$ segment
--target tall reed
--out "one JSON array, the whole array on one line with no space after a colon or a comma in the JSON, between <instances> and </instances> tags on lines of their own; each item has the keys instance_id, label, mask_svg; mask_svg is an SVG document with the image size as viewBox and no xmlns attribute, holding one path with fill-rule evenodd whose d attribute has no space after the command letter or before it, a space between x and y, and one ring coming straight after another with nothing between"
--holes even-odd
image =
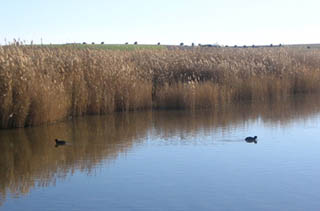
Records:
<instances>
[{"instance_id":1,"label":"tall reed","mask_svg":"<svg viewBox=\"0 0 320 211\"><path fill-rule=\"evenodd\" d=\"M222 107L230 102L255 101L267 101L280 100L290 95L301 93L312 93L320 91L320 50L312 49L276 48L254 49L205 49L195 47L191 49L141 49L130 51L87 49L64 47L56 47L14 45L0 47L0 128L22 127L57 121L70 116L76 116L88 114L103 114L118 111L124 111L155 108L168 109L189 109Z\"/></svg>"}]
</instances>

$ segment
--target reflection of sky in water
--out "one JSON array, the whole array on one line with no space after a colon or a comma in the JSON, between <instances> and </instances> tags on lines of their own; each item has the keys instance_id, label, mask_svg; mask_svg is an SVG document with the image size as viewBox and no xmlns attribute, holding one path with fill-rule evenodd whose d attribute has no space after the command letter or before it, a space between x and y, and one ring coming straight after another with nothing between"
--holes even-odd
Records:
<instances>
[{"instance_id":1,"label":"reflection of sky in water","mask_svg":"<svg viewBox=\"0 0 320 211\"><path fill-rule=\"evenodd\" d=\"M148 129L144 131L144 135L134 135L139 141L130 142L130 147L124 150L120 147L118 153L112 153L111 159L101 157L101 161L97 163L90 170L82 169L75 169L64 177L60 179L55 177L55 184L39 188L35 187L26 195L14 198L9 195L0 209L7 210L135 210L317 210L320 206L320 178L320 160L319 153L320 117L319 113L286 121L273 119L269 120L258 115L248 121L241 120L228 124L204 127L200 126L193 129L193 120L186 117L187 113L179 114L181 121L168 122L163 115L173 115L173 112L160 112L160 118L156 111L147 123ZM94 141L90 142L102 151L112 146L113 142L108 145L104 145L104 141ZM249 135L258 135L258 144L249 144L242 139ZM75 162L87 162L98 157L91 156L77 158ZM125 130L119 133L127 137L131 134ZM70 149L79 147L75 141ZM138 127L131 131L139 131ZM131 123L138 124L136 120ZM207 120L200 124L205 124ZM84 158L89 160L80 160Z\"/></svg>"}]
</instances>

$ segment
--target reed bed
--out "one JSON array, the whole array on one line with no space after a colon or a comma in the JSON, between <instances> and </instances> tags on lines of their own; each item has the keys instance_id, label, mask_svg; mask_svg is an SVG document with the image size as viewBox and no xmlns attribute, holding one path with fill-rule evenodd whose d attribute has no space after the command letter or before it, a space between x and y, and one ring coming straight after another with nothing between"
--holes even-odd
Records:
<instances>
[{"instance_id":1,"label":"reed bed","mask_svg":"<svg viewBox=\"0 0 320 211\"><path fill-rule=\"evenodd\" d=\"M320 91L320 50L314 49L284 48L236 49L223 48L219 49L207 49L194 47L189 49L140 49L129 51L73 48L37 46L12 45L0 47L0 128L10 128L37 125L56 121L70 117L91 114L104 114L117 111L126 111L144 109L187 109L210 108L214 109L233 103L280 100L293 95L303 93L314 93Z\"/></svg>"}]
</instances>

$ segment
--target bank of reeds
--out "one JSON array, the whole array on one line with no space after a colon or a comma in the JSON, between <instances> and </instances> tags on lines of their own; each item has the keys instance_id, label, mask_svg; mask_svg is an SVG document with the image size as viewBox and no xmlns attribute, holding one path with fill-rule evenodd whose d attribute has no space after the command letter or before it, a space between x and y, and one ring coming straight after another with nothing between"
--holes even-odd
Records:
<instances>
[{"instance_id":1,"label":"bank of reeds","mask_svg":"<svg viewBox=\"0 0 320 211\"><path fill-rule=\"evenodd\" d=\"M28 126L57 121L70 116L76 116L88 114L103 114L118 111L124 111L156 108L167 109L171 108L180 109L214 108L235 102L248 101L267 101L280 100L290 95L301 93L311 93L320 91L320 50L279 48L253 49L203 49L199 48L187 49L165 49L125 51L69 48L57 48L29 46L6 46L0 47L0 128L8 128Z\"/></svg>"}]
</instances>

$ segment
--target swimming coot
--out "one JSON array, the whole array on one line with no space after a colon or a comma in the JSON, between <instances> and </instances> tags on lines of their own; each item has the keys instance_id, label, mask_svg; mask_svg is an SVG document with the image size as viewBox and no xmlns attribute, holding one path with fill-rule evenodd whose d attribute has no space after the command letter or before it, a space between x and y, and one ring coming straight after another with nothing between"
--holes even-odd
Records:
<instances>
[{"instance_id":1,"label":"swimming coot","mask_svg":"<svg viewBox=\"0 0 320 211\"><path fill-rule=\"evenodd\" d=\"M255 143L256 145L257 141L256 138L257 140L257 136L253 136L255 137L246 137L245 140L246 142L251 143Z\"/></svg>"},{"instance_id":2,"label":"swimming coot","mask_svg":"<svg viewBox=\"0 0 320 211\"><path fill-rule=\"evenodd\" d=\"M65 145L66 143L66 141L57 139L55 139L56 145Z\"/></svg>"}]
</instances>

